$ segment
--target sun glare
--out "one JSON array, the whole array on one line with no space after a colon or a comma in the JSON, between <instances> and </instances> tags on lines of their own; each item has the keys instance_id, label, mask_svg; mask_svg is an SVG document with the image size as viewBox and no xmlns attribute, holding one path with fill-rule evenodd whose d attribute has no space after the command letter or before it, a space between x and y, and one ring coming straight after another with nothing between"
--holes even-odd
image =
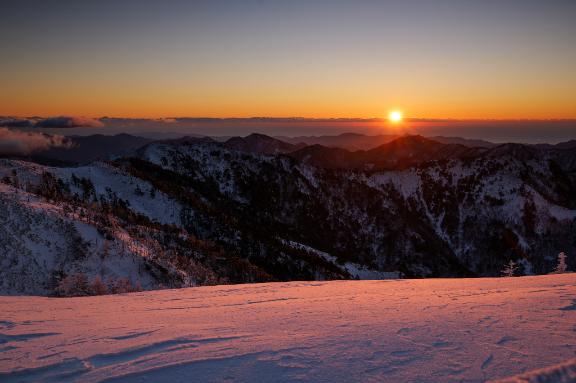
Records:
<instances>
[{"instance_id":1,"label":"sun glare","mask_svg":"<svg viewBox=\"0 0 576 383\"><path fill-rule=\"evenodd\" d=\"M401 121L402 119L402 113L399 111L391 111L389 114L389 121L396 123Z\"/></svg>"}]
</instances>

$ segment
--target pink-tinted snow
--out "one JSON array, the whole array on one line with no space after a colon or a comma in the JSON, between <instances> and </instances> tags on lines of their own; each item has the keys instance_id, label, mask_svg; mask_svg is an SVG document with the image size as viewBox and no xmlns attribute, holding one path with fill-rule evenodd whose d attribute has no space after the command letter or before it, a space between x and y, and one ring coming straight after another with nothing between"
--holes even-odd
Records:
<instances>
[{"instance_id":1,"label":"pink-tinted snow","mask_svg":"<svg viewBox=\"0 0 576 383\"><path fill-rule=\"evenodd\" d=\"M361 382L477 382L505 377L559 363L574 356L576 351L576 273L520 278L302 282L204 287L85 298L0 297L0 382L48 381L113 382L265 381Z\"/></svg>"},{"instance_id":2,"label":"pink-tinted snow","mask_svg":"<svg viewBox=\"0 0 576 383\"><path fill-rule=\"evenodd\" d=\"M532 371L512 377L498 380L498 383L572 383L576 382L576 358L564 362L553 366L552 366Z\"/></svg>"}]
</instances>

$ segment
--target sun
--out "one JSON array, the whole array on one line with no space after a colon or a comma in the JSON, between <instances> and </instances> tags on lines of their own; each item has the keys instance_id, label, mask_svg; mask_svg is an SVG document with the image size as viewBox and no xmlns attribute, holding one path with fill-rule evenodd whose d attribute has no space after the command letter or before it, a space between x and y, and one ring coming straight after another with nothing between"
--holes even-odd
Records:
<instances>
[{"instance_id":1,"label":"sun","mask_svg":"<svg viewBox=\"0 0 576 383\"><path fill-rule=\"evenodd\" d=\"M403 117L401 112L399 111L391 111L388 117L390 122L397 123L401 121Z\"/></svg>"}]
</instances>

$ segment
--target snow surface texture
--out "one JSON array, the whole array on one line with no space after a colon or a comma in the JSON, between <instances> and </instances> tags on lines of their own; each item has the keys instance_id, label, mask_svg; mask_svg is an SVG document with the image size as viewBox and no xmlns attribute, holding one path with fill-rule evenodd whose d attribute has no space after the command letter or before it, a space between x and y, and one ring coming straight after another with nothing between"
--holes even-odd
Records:
<instances>
[{"instance_id":1,"label":"snow surface texture","mask_svg":"<svg viewBox=\"0 0 576 383\"><path fill-rule=\"evenodd\" d=\"M218 286L147 292L122 295L78 298L0 297L0 382L52 381L109 382L221 382L225 381L400 382L477 382L508 377L559 363L574 357L576 321L576 273L518 278L304 282Z\"/></svg>"}]
</instances>

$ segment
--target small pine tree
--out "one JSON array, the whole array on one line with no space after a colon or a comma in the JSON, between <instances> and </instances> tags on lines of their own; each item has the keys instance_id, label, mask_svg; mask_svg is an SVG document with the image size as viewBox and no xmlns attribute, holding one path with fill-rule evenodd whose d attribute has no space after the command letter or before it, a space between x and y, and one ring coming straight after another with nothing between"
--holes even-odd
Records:
<instances>
[{"instance_id":1,"label":"small pine tree","mask_svg":"<svg viewBox=\"0 0 576 383\"><path fill-rule=\"evenodd\" d=\"M100 258L103 260L109 257L109 248L110 247L109 243L107 239L104 239L103 246L102 244L102 249L100 254Z\"/></svg>"},{"instance_id":2,"label":"small pine tree","mask_svg":"<svg viewBox=\"0 0 576 383\"><path fill-rule=\"evenodd\" d=\"M116 280L116 282L114 288L115 293L118 294L129 293L134 291L130 279L126 278L120 278Z\"/></svg>"},{"instance_id":3,"label":"small pine tree","mask_svg":"<svg viewBox=\"0 0 576 383\"><path fill-rule=\"evenodd\" d=\"M509 260L511 261L507 264L505 266L501 273L503 277L513 277L515 274L515 272L518 268L517 264L512 260Z\"/></svg>"},{"instance_id":4,"label":"small pine tree","mask_svg":"<svg viewBox=\"0 0 576 383\"><path fill-rule=\"evenodd\" d=\"M135 191L134 190L135 195L140 196L144 196L144 192L142 190L139 185L137 185Z\"/></svg>"},{"instance_id":5,"label":"small pine tree","mask_svg":"<svg viewBox=\"0 0 576 383\"><path fill-rule=\"evenodd\" d=\"M107 286L104 284L100 276L97 275L94 279L91 284L91 289L93 294L96 295L106 295L108 292Z\"/></svg>"},{"instance_id":6,"label":"small pine tree","mask_svg":"<svg viewBox=\"0 0 576 383\"><path fill-rule=\"evenodd\" d=\"M18 175L16 169L12 169L12 180L11 184L16 188L19 188L19 180Z\"/></svg>"},{"instance_id":7,"label":"small pine tree","mask_svg":"<svg viewBox=\"0 0 576 383\"><path fill-rule=\"evenodd\" d=\"M558 256L558 262L556 267L554 271L556 273L565 273L567 270L566 258L567 258L566 254L564 252L560 252Z\"/></svg>"},{"instance_id":8,"label":"small pine tree","mask_svg":"<svg viewBox=\"0 0 576 383\"><path fill-rule=\"evenodd\" d=\"M65 296L85 296L90 295L91 290L88 283L88 280L85 274L81 273L78 273L71 275L64 278L60 281L56 290L60 295Z\"/></svg>"}]
</instances>

